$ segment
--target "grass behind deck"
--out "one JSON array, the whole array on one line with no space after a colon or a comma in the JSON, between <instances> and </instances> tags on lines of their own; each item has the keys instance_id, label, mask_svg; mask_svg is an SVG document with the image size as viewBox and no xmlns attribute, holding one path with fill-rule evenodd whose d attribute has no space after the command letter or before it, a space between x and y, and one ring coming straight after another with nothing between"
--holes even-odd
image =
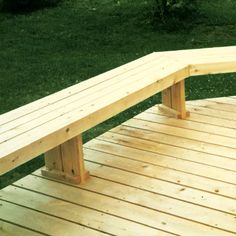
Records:
<instances>
[{"instance_id":1,"label":"grass behind deck","mask_svg":"<svg viewBox=\"0 0 236 236\"><path fill-rule=\"evenodd\" d=\"M68 0L61 3L58 7L46 9L27 14L12 15L0 13L0 114L79 82L152 52L158 51L232 45L236 45L236 5L235 1L201 1L200 14L193 22L186 22L176 25L175 30L168 26L168 31L159 28L157 24L152 24L153 16L154 0L139 1L125 0ZM199 78L191 78L186 81L187 87L186 94L188 99L236 95L236 77L233 73L228 75L206 76ZM105 131L160 101L161 96L157 95L132 109L91 130L83 136L86 141ZM38 158L0 178L0 187L1 187L39 167L43 163L42 158Z\"/></svg>"}]
</instances>

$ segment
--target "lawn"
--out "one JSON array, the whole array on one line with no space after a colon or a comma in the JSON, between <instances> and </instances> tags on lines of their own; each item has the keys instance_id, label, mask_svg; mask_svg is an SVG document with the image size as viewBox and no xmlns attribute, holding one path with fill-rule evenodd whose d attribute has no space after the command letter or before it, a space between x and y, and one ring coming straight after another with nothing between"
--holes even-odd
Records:
<instances>
[{"instance_id":1,"label":"lawn","mask_svg":"<svg viewBox=\"0 0 236 236\"><path fill-rule=\"evenodd\" d=\"M223 2L219 0L211 1L200 1L199 10L195 13L199 16L190 22L171 22L166 28L153 23L154 7L155 0L138 1L126 0L64 0L58 7L39 10L31 13L14 15L0 12L0 114L84 80L154 51L236 45L236 1L228 0ZM186 94L188 100L192 99L236 95L236 77L234 73L225 75L209 76L191 78L186 81ZM161 96L157 95L83 134L85 142L92 138L160 101ZM0 188L36 169L42 165L43 159L39 157L0 178Z\"/></svg>"}]
</instances>

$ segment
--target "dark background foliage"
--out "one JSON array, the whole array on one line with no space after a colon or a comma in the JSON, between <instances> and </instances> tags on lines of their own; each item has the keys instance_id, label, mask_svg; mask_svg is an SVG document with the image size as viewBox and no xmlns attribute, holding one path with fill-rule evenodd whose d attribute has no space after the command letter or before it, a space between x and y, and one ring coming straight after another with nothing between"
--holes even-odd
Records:
<instances>
[{"instance_id":1,"label":"dark background foliage","mask_svg":"<svg viewBox=\"0 0 236 236\"><path fill-rule=\"evenodd\" d=\"M2 0L1 5L1 10L5 12L17 13L30 12L34 10L41 9L45 7L50 7L55 6L61 1L59 0Z\"/></svg>"},{"instance_id":2,"label":"dark background foliage","mask_svg":"<svg viewBox=\"0 0 236 236\"><path fill-rule=\"evenodd\" d=\"M153 24L159 28L161 28L168 31L177 31L181 29L186 29L190 27L197 17L199 17L201 13L199 11L199 5L197 1L195 0L155 0L156 4L154 12Z\"/></svg>"}]
</instances>

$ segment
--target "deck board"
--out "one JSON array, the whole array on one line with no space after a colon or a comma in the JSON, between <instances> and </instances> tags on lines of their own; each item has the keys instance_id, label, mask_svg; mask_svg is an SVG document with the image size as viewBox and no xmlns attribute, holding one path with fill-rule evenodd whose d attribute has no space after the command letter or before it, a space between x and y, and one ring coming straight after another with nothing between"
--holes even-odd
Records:
<instances>
[{"instance_id":1,"label":"deck board","mask_svg":"<svg viewBox=\"0 0 236 236\"><path fill-rule=\"evenodd\" d=\"M190 101L187 106L192 115L186 120L176 120L159 111L156 105L119 126L85 144L84 150L86 163L86 167L91 173L90 179L84 184L79 186L66 184L48 179L42 176L39 170L25 177L0 191L0 235L12 235L14 231L19 235L141 235L158 235L162 236L181 235L230 236L236 235L236 97L229 97Z\"/></svg>"},{"instance_id":2,"label":"deck board","mask_svg":"<svg viewBox=\"0 0 236 236\"><path fill-rule=\"evenodd\" d=\"M14 224L13 224L0 220L0 230L1 236L13 236L11 235L18 236L23 236L21 235L28 236L41 236L44 234L38 233L33 231Z\"/></svg>"}]
</instances>

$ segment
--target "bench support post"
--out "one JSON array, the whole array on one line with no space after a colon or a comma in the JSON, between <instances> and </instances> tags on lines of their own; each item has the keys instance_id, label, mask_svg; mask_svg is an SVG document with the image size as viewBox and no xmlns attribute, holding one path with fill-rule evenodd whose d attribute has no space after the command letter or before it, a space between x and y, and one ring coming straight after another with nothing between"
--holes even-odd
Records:
<instances>
[{"instance_id":1,"label":"bench support post","mask_svg":"<svg viewBox=\"0 0 236 236\"><path fill-rule=\"evenodd\" d=\"M42 169L42 175L53 178L76 184L80 184L84 183L89 176L89 172L85 170L84 163L83 155L82 136L80 135L60 145L45 153L45 169Z\"/></svg>"},{"instance_id":2,"label":"bench support post","mask_svg":"<svg viewBox=\"0 0 236 236\"><path fill-rule=\"evenodd\" d=\"M182 81L181 81L166 89L162 92L162 105L159 105L159 108L163 111L169 113L179 119L184 119L190 115L190 114L187 110L186 112L185 99L185 84L183 79Z\"/></svg>"}]
</instances>

